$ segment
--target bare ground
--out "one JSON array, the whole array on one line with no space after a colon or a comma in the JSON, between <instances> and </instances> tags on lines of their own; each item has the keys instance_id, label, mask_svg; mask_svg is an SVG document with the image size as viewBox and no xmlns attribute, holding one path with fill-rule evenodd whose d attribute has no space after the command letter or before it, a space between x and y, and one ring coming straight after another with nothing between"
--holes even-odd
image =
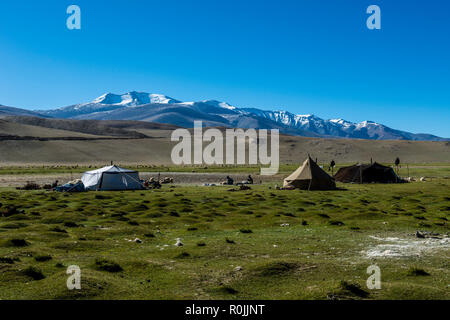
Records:
<instances>
[{"instance_id":1,"label":"bare ground","mask_svg":"<svg viewBox=\"0 0 450 320\"><path fill-rule=\"evenodd\" d=\"M44 174L22 175L0 175L0 187L16 187L25 185L28 182L34 182L40 185L46 184L50 184L56 180L61 184L65 183L72 180L81 178L82 174L74 173L59 173L57 174ZM226 180L226 176L229 175L236 182L247 180L248 174L207 173L174 172L170 173L164 172L159 176L162 178L168 177L174 179L174 184L181 184L200 185L205 183L212 184L218 184L222 181ZM256 175L252 175L255 184L267 182L281 182L285 175L264 176ZM140 172L141 179L157 178L159 173L151 172Z\"/></svg>"}]
</instances>

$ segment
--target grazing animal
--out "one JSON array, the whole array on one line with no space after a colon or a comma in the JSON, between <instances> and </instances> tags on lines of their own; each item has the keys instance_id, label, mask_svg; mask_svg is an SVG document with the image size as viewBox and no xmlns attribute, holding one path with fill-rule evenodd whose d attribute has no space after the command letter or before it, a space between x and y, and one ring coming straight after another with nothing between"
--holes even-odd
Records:
<instances>
[{"instance_id":1,"label":"grazing animal","mask_svg":"<svg viewBox=\"0 0 450 320\"><path fill-rule=\"evenodd\" d=\"M164 179L161 179L160 183L162 184L166 184L173 183L174 179L173 181L173 178L168 177L164 177Z\"/></svg>"},{"instance_id":2,"label":"grazing animal","mask_svg":"<svg viewBox=\"0 0 450 320\"><path fill-rule=\"evenodd\" d=\"M415 234L417 238L425 238L425 235L419 231L415 231L417 232Z\"/></svg>"}]
</instances>

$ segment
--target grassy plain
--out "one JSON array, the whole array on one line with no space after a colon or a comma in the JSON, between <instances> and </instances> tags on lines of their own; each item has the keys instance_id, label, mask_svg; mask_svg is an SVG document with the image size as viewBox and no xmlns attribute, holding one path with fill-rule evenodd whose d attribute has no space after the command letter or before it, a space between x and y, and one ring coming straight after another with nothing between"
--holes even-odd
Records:
<instances>
[{"instance_id":1,"label":"grassy plain","mask_svg":"<svg viewBox=\"0 0 450 320\"><path fill-rule=\"evenodd\" d=\"M331 299L450 299L448 287L450 278L448 242L441 239L417 239L414 235L416 229L438 233L441 238L449 231L450 200L448 166L418 169L421 176L426 169L436 177L432 181L393 185L338 185L345 190L318 192L274 190L274 184L255 185L248 191L228 191L231 187L207 187L180 185L166 185L160 190L118 192L58 193L39 191L20 191L10 188L0 188L0 299ZM66 268L71 265L79 265L82 273L82 290L68 290ZM381 269L382 289L370 290L366 287L367 267L376 263ZM391 257L388 249L398 249L399 255ZM177 248L174 244L179 237L185 246ZM409 243L419 244L411 249L407 247ZM380 255L369 255L379 249ZM393 247L383 247L393 242ZM142 243L134 242L137 237Z\"/></svg>"},{"instance_id":2,"label":"grassy plain","mask_svg":"<svg viewBox=\"0 0 450 320\"><path fill-rule=\"evenodd\" d=\"M205 173L241 173L258 174L262 166L256 165L213 165L209 166L205 165L198 166L188 165L190 166L160 165L130 165L118 163L116 165L143 172L159 172L163 173L178 172ZM98 168L94 166L72 166L62 165L58 166L44 165L20 165L18 166L0 166L0 175L35 175L44 174L81 173ZM426 163L422 164L411 164L399 166L398 174L402 177L406 177L410 176L415 177L431 177L450 178L450 164L446 163ZM279 165L279 174L288 174L298 168L301 163ZM335 174L339 168L351 165L355 163L338 163L334 169ZM318 163L331 175L328 163L320 162ZM387 166L393 166L393 163L381 163Z\"/></svg>"}]
</instances>

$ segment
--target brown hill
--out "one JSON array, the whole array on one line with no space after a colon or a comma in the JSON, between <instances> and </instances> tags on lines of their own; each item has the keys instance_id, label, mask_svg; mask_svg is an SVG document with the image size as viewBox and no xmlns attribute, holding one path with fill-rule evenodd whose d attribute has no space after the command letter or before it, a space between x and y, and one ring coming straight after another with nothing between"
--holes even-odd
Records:
<instances>
[{"instance_id":1,"label":"brown hill","mask_svg":"<svg viewBox=\"0 0 450 320\"><path fill-rule=\"evenodd\" d=\"M171 133L177 126L135 121L68 120L35 118L29 117L14 117L0 120L0 166L32 164L103 164L113 160L126 164L160 164L171 165L171 151L176 142L169 141ZM381 141L367 140L310 138L281 135L280 140L280 162L288 164L302 162L310 154L321 163L326 163L334 159L337 163L370 162L371 158L380 162L391 162L399 156L403 163L435 163L450 162L450 142L408 141Z\"/></svg>"}]
</instances>

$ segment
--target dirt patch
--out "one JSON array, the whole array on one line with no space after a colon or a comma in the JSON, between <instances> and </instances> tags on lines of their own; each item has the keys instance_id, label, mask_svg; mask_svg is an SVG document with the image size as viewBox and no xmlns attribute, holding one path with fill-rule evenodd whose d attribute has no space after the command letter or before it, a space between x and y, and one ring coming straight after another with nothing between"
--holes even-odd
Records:
<instances>
[{"instance_id":1,"label":"dirt patch","mask_svg":"<svg viewBox=\"0 0 450 320\"><path fill-rule=\"evenodd\" d=\"M163 178L168 177L174 179L174 184L178 184L201 185L205 183L219 185L221 181L226 180L226 176L230 176L236 183L247 180L249 173L232 174L226 173L203 173L181 172L161 172L160 177ZM60 173L58 174L46 174L0 175L0 187L18 187L23 186L29 182L35 183L39 185L50 184L57 180L61 183L64 183L81 177L82 173ZM252 174L255 183L264 182L279 182L285 175L263 176ZM143 179L158 178L158 172L140 172L140 178Z\"/></svg>"},{"instance_id":2,"label":"dirt patch","mask_svg":"<svg viewBox=\"0 0 450 320\"><path fill-rule=\"evenodd\" d=\"M369 249L362 252L367 258L382 258L399 257L397 258L406 257L419 257L438 250L448 250L450 247L450 239L447 235L441 238L413 239L405 239L394 237L383 238L374 236L370 236L370 238L376 240L378 243L370 247Z\"/></svg>"}]
</instances>

